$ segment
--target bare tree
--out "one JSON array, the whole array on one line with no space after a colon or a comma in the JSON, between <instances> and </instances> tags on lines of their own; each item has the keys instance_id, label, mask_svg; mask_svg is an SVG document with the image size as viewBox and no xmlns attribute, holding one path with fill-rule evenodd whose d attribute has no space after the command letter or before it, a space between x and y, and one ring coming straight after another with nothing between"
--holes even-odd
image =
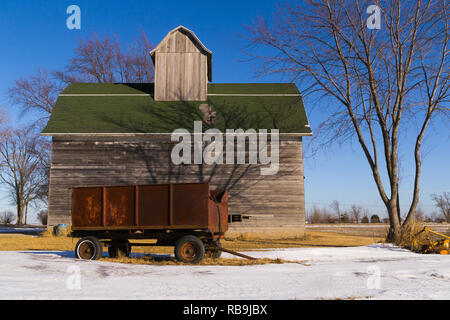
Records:
<instances>
[{"instance_id":1,"label":"bare tree","mask_svg":"<svg viewBox=\"0 0 450 320\"><path fill-rule=\"evenodd\" d=\"M63 84L59 81L58 81L49 74L46 69L39 69L37 73L26 78L22 78L15 81L15 85L7 91L12 103L21 107L22 115L31 111L36 112L39 118L35 121L42 125L49 117L52 111L59 93L63 88Z\"/></svg>"},{"instance_id":2,"label":"bare tree","mask_svg":"<svg viewBox=\"0 0 450 320\"><path fill-rule=\"evenodd\" d=\"M414 216L414 219L417 221L424 221L425 219L425 214L422 207L419 205L416 209Z\"/></svg>"},{"instance_id":3,"label":"bare tree","mask_svg":"<svg viewBox=\"0 0 450 320\"><path fill-rule=\"evenodd\" d=\"M6 124L9 120L9 116L7 112L4 108L0 106L0 127L1 127Z\"/></svg>"},{"instance_id":4,"label":"bare tree","mask_svg":"<svg viewBox=\"0 0 450 320\"><path fill-rule=\"evenodd\" d=\"M40 210L37 214L36 216L38 220L42 225L46 226L48 221L48 210Z\"/></svg>"},{"instance_id":5,"label":"bare tree","mask_svg":"<svg viewBox=\"0 0 450 320\"><path fill-rule=\"evenodd\" d=\"M319 208L317 208L314 204L314 207L310 209L307 217L310 224L316 224L321 223L321 213Z\"/></svg>"},{"instance_id":6,"label":"bare tree","mask_svg":"<svg viewBox=\"0 0 450 320\"><path fill-rule=\"evenodd\" d=\"M304 94L325 98L328 117L320 126L318 132L323 136L323 144L356 138L368 163L379 194L389 214L390 228L387 241L398 242L403 229L414 215L419 199L419 189L421 173L421 147L426 130L437 115L448 116L449 80L448 46L449 34L448 22L449 2L439 0L394 0L382 1L324 0L308 0L301 3L283 4L279 6L270 26L264 18L259 18L252 26L248 27L250 43L247 52L259 62L261 74L280 73L299 84ZM402 219L399 197L399 148L407 148L405 136L416 130L413 147L409 149L415 161L414 180L412 187L412 200ZM381 29L368 29L366 9L374 3L381 9ZM253 49L265 46L267 55L255 54Z\"/></svg>"},{"instance_id":7,"label":"bare tree","mask_svg":"<svg viewBox=\"0 0 450 320\"><path fill-rule=\"evenodd\" d=\"M450 192L443 192L440 194L434 194L431 196L433 201L435 205L439 210L443 217L447 223L450 223Z\"/></svg>"},{"instance_id":8,"label":"bare tree","mask_svg":"<svg viewBox=\"0 0 450 320\"><path fill-rule=\"evenodd\" d=\"M336 218L325 208L321 209L314 205L311 209L308 215L308 217L309 223L313 224L326 223L334 223L336 222Z\"/></svg>"},{"instance_id":9,"label":"bare tree","mask_svg":"<svg viewBox=\"0 0 450 320\"><path fill-rule=\"evenodd\" d=\"M154 66L149 53L154 47L149 41L145 33L141 32L138 38L136 38L132 44L128 45L127 52L126 54L121 56L121 58L117 59L119 63L123 65L121 73L120 72L122 82L146 83L153 82L154 78Z\"/></svg>"},{"instance_id":10,"label":"bare tree","mask_svg":"<svg viewBox=\"0 0 450 320\"><path fill-rule=\"evenodd\" d=\"M4 211L0 213L0 225L8 225L10 224L15 220L15 216L13 212L9 211Z\"/></svg>"},{"instance_id":11,"label":"bare tree","mask_svg":"<svg viewBox=\"0 0 450 320\"><path fill-rule=\"evenodd\" d=\"M25 130L11 130L3 132L0 137L0 181L4 183L8 189L12 200L16 206L17 212L17 217L16 224L21 225L26 219L27 208L30 204L39 199L41 189L47 178L42 161L42 146L41 141L37 135L31 130L23 129Z\"/></svg>"},{"instance_id":12,"label":"bare tree","mask_svg":"<svg viewBox=\"0 0 450 320\"><path fill-rule=\"evenodd\" d=\"M70 61L67 68L68 72L76 79L87 79L83 82L114 82L115 80L117 52L116 52L119 47L117 37L113 36L112 37L106 36L102 39L100 39L94 34L92 38L88 38L85 40L80 40L78 47L75 50L75 56Z\"/></svg>"},{"instance_id":13,"label":"bare tree","mask_svg":"<svg viewBox=\"0 0 450 320\"><path fill-rule=\"evenodd\" d=\"M357 223L361 222L360 221L361 216L363 212L363 208L361 206L353 205L352 204L350 211L352 219Z\"/></svg>"},{"instance_id":14,"label":"bare tree","mask_svg":"<svg viewBox=\"0 0 450 320\"><path fill-rule=\"evenodd\" d=\"M338 201L336 200L335 200L330 204L330 208L335 211L336 216L337 215L338 220L339 224L341 221L341 217L342 219L341 214L340 205Z\"/></svg>"},{"instance_id":15,"label":"bare tree","mask_svg":"<svg viewBox=\"0 0 450 320\"><path fill-rule=\"evenodd\" d=\"M148 40L146 34L142 32L132 43L127 46L127 50L123 51L116 35L109 36L105 35L102 39L95 35L80 41L74 52L74 56L63 70L49 72L45 68L39 69L35 74L16 80L14 86L8 90L8 95L12 103L21 107L22 114L31 113L37 116L36 125L41 128L50 117L59 94L66 85L73 82L133 82L137 83L152 82L154 78L154 67L149 54L153 46Z\"/></svg>"},{"instance_id":16,"label":"bare tree","mask_svg":"<svg viewBox=\"0 0 450 320\"><path fill-rule=\"evenodd\" d=\"M141 32L138 38L135 39L133 43L129 44L126 51L122 49L117 36L115 35L110 36L106 35L101 39L95 34L91 37L80 41L75 51L74 57L70 60L64 71L59 71L54 73L57 78L66 83L75 82L96 82L101 83L130 82L139 83L152 82L154 78L154 67L151 59L149 53L153 46L148 40L145 33Z\"/></svg>"}]
</instances>

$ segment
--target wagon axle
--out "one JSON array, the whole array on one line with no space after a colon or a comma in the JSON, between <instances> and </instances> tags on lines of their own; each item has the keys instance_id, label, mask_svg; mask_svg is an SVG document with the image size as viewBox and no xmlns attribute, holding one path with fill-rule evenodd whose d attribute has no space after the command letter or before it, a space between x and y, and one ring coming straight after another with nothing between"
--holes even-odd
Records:
<instances>
[{"instance_id":1,"label":"wagon axle","mask_svg":"<svg viewBox=\"0 0 450 320\"><path fill-rule=\"evenodd\" d=\"M182 262L195 264L200 262L205 257L216 259L221 256L221 252L226 252L247 259L254 260L255 258L232 250L223 248L220 243L220 241L216 241L204 244L200 238L192 235L181 236L174 245L174 253L177 260ZM100 241L97 237L89 236L79 240L76 246L75 253L77 258L85 260L96 260L102 257L102 246L106 246L108 249L108 255L112 258L116 258L120 256L129 257L132 246L160 246L156 243L131 243L127 240L122 240Z\"/></svg>"}]
</instances>

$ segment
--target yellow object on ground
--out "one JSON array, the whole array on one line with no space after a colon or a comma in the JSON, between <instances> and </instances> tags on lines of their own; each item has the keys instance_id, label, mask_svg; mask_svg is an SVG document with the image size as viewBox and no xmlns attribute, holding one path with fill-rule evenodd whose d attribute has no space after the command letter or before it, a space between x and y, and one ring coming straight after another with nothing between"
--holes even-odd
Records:
<instances>
[{"instance_id":1,"label":"yellow object on ground","mask_svg":"<svg viewBox=\"0 0 450 320\"><path fill-rule=\"evenodd\" d=\"M445 235L432 230L428 227L424 227L420 232L415 235L414 244L415 247L419 247L423 253L429 253L438 252L441 254L449 254L450 242L450 236ZM425 240L421 241L417 238L421 233L425 232ZM439 239L436 239L436 235ZM434 240L433 238L434 235Z\"/></svg>"}]
</instances>

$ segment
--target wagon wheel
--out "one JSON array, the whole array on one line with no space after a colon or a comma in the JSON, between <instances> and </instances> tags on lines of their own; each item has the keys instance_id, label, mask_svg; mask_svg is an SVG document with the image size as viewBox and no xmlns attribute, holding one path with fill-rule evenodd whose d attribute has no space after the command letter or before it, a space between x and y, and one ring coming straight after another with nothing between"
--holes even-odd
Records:
<instances>
[{"instance_id":1,"label":"wagon wheel","mask_svg":"<svg viewBox=\"0 0 450 320\"><path fill-rule=\"evenodd\" d=\"M95 237L89 236L83 238L79 240L75 248L75 254L77 258L85 260L96 260L102 257L102 246L98 239Z\"/></svg>"},{"instance_id":2,"label":"wagon wheel","mask_svg":"<svg viewBox=\"0 0 450 320\"><path fill-rule=\"evenodd\" d=\"M111 258L116 258L120 256L126 257L130 257L129 256L131 252L131 245L128 240L124 240L122 241L112 241L111 245L109 246L108 247L108 253Z\"/></svg>"},{"instance_id":3,"label":"wagon wheel","mask_svg":"<svg viewBox=\"0 0 450 320\"><path fill-rule=\"evenodd\" d=\"M205 248L203 243L198 237L190 235L186 235L188 236L184 236L178 240L175 246L175 256L179 261L187 263L191 263L195 264L200 262L203 258L205 254Z\"/></svg>"},{"instance_id":4,"label":"wagon wheel","mask_svg":"<svg viewBox=\"0 0 450 320\"><path fill-rule=\"evenodd\" d=\"M222 251L219 249L222 247L220 242L218 241L216 241L213 245L206 250L206 257L214 259L216 259L220 258Z\"/></svg>"}]
</instances>

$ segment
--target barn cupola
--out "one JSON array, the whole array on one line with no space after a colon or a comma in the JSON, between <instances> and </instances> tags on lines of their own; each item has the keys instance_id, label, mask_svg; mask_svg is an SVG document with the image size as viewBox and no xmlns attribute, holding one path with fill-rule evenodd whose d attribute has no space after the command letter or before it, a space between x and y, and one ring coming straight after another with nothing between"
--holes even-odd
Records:
<instances>
[{"instance_id":1,"label":"barn cupola","mask_svg":"<svg viewBox=\"0 0 450 320\"><path fill-rule=\"evenodd\" d=\"M157 101L206 101L207 97L207 85L208 81L212 81L212 52L205 47L192 31L182 26L181 25L168 33L164 39L159 43L157 47L150 52L151 57L155 66L155 80L154 99Z\"/></svg>"}]
</instances>

